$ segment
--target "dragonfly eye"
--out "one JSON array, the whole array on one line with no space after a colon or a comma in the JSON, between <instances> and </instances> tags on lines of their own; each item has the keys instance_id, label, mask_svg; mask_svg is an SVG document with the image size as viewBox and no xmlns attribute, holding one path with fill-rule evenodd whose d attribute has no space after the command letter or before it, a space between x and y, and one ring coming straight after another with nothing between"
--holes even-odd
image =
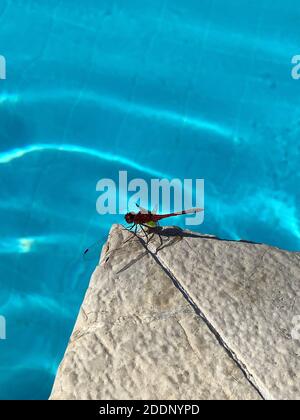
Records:
<instances>
[{"instance_id":1,"label":"dragonfly eye","mask_svg":"<svg viewBox=\"0 0 300 420\"><path fill-rule=\"evenodd\" d=\"M134 219L134 214L130 213L128 213L125 215L125 219L127 223L133 223Z\"/></svg>"}]
</instances>

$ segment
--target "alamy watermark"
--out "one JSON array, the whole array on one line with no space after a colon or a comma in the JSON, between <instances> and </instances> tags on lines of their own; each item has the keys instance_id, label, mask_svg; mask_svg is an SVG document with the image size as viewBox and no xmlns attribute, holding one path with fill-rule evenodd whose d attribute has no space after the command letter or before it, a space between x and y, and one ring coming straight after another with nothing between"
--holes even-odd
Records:
<instances>
[{"instance_id":1,"label":"alamy watermark","mask_svg":"<svg viewBox=\"0 0 300 420\"><path fill-rule=\"evenodd\" d=\"M0 315L0 340L5 340L6 338L6 318L4 316Z\"/></svg>"},{"instance_id":2,"label":"alamy watermark","mask_svg":"<svg viewBox=\"0 0 300 420\"><path fill-rule=\"evenodd\" d=\"M291 62L294 66L292 68L291 75L294 80L299 80L300 78L300 55L294 55L292 58Z\"/></svg>"},{"instance_id":3,"label":"alamy watermark","mask_svg":"<svg viewBox=\"0 0 300 420\"><path fill-rule=\"evenodd\" d=\"M148 184L146 180L139 178L132 179L128 183L128 176L127 171L119 171L118 186L113 179L102 179L97 182L96 190L101 193L97 200L96 207L97 211L100 215L109 214L113 215L118 214L126 214L128 210L132 210L136 209L136 203L139 203L144 209L150 210L158 206L162 209L164 213L170 213L172 206L172 211L178 212L196 207L200 208L204 208L204 179L186 179L182 180L178 179L151 179ZM203 211L192 215L185 216L185 221L187 225L198 225L202 224L204 220L204 216Z\"/></svg>"},{"instance_id":4,"label":"alamy watermark","mask_svg":"<svg viewBox=\"0 0 300 420\"><path fill-rule=\"evenodd\" d=\"M4 56L0 55L0 80L5 80L6 78L6 60Z\"/></svg>"}]
</instances>

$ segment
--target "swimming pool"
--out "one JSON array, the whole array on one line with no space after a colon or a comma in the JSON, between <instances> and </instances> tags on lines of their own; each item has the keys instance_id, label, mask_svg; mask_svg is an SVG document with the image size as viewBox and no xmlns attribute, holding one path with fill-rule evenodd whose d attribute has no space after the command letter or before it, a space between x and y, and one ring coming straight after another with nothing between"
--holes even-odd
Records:
<instances>
[{"instance_id":1,"label":"swimming pool","mask_svg":"<svg viewBox=\"0 0 300 420\"><path fill-rule=\"evenodd\" d=\"M198 230L225 238L254 240L293 250L300 249L299 204L300 111L299 104L300 82L291 77L291 58L299 52L300 4L295 0L201 0L102 1L38 0L2 0L0 7L1 40L0 54L6 57L7 79L0 81L0 179L1 183L0 218L1 235L0 250L0 314L6 317L7 340L0 340L0 398L44 399L49 396L54 377L65 348L92 271L97 261L82 259L82 250L98 239L103 242L112 223L121 221L123 216L101 216L96 213L96 183L101 178L117 178L119 169L127 170L130 178L141 177L147 180L159 172L174 178L205 178L205 222Z\"/></svg>"}]
</instances>

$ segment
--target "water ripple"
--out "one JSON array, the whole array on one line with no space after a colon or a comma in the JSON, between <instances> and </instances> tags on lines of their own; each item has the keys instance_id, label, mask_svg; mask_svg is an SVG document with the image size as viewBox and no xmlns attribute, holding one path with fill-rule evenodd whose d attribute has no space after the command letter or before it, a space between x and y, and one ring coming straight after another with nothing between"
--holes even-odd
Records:
<instances>
[{"instance_id":1,"label":"water ripple","mask_svg":"<svg viewBox=\"0 0 300 420\"><path fill-rule=\"evenodd\" d=\"M0 105L6 103L18 103L20 98L18 94L4 92L0 94Z\"/></svg>"},{"instance_id":2,"label":"water ripple","mask_svg":"<svg viewBox=\"0 0 300 420\"><path fill-rule=\"evenodd\" d=\"M72 236L62 235L49 235L45 236L34 236L30 237L10 238L6 238L0 241L0 254L9 254L14 253L25 254L30 253L35 251L42 246L50 246L56 245L61 243L72 242L74 238Z\"/></svg>"},{"instance_id":3,"label":"water ripple","mask_svg":"<svg viewBox=\"0 0 300 420\"><path fill-rule=\"evenodd\" d=\"M49 151L58 151L70 153L76 153L86 155L95 158L111 162L116 162L120 164L125 165L131 168L150 175L161 178L171 178L171 176L151 168L138 163L125 157L111 153L77 145L67 144L33 144L19 148L13 149L0 153L0 164L5 164L21 158L29 154L38 152Z\"/></svg>"},{"instance_id":4,"label":"water ripple","mask_svg":"<svg viewBox=\"0 0 300 420\"><path fill-rule=\"evenodd\" d=\"M138 118L154 119L162 123L180 126L184 126L193 130L210 132L224 138L233 138L232 132L229 128L224 126L217 122L210 121L200 116L189 115L177 112L173 110L161 108L157 106L153 107L146 104L135 103L125 99L105 94L98 94L92 91L87 90L79 94L78 90L60 90L52 91L39 91L38 93L26 91L20 94L11 94L4 97L8 103L11 97L15 102L34 103L39 103L46 100L57 102L61 100L71 100L88 101L93 102L102 107L111 109L115 112L128 113Z\"/></svg>"},{"instance_id":5,"label":"water ripple","mask_svg":"<svg viewBox=\"0 0 300 420\"><path fill-rule=\"evenodd\" d=\"M16 292L12 294L9 300L0 306L2 312L9 316L12 312L14 314L17 312L27 312L29 307L31 311L42 309L48 312L54 316L59 318L60 317L66 319L72 319L72 314L69 308L61 305L61 302L53 297L44 294L34 293L20 293Z\"/></svg>"}]
</instances>

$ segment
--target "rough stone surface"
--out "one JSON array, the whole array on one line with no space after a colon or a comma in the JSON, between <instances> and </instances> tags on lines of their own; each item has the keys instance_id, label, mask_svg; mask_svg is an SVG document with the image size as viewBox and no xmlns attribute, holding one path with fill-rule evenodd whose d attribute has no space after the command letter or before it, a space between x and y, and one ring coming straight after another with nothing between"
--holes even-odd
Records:
<instances>
[{"instance_id":1,"label":"rough stone surface","mask_svg":"<svg viewBox=\"0 0 300 420\"><path fill-rule=\"evenodd\" d=\"M163 245L158 252L159 242L156 235L146 249L144 241L134 237L125 243L131 234L115 224L103 249L100 263L93 275L65 355L59 369L50 399L300 399L300 344L294 323L300 313L300 254L287 252L263 245L225 241L168 228L163 231Z\"/></svg>"}]
</instances>

